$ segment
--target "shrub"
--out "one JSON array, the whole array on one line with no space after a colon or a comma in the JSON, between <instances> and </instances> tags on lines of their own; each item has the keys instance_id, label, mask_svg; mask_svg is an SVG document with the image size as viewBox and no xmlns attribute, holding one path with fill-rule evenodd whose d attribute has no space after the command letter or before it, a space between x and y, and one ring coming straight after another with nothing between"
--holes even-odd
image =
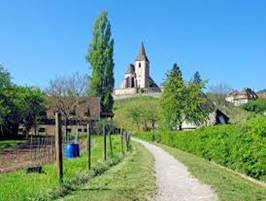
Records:
<instances>
[{"instance_id":1,"label":"shrub","mask_svg":"<svg viewBox=\"0 0 266 201\"><path fill-rule=\"evenodd\" d=\"M260 113L264 113L266 110L266 100L264 99L256 99L258 100L254 100L250 101L243 106L244 109L251 112Z\"/></svg>"},{"instance_id":2,"label":"shrub","mask_svg":"<svg viewBox=\"0 0 266 201\"><path fill-rule=\"evenodd\" d=\"M244 123L235 125L225 125L198 129L193 131L171 132L166 131L162 132L140 132L136 134L136 136L148 141L152 141L157 142L189 152L222 165L238 171L254 178L266 181L266 117L257 117L249 120Z\"/></svg>"}]
</instances>

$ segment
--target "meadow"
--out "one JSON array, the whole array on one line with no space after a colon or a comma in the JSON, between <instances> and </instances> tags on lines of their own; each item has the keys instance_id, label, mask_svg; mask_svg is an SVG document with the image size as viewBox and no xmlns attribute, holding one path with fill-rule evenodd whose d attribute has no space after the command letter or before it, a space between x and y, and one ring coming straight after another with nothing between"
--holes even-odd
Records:
<instances>
[{"instance_id":1,"label":"meadow","mask_svg":"<svg viewBox=\"0 0 266 201\"><path fill-rule=\"evenodd\" d=\"M103 144L101 136L93 138L92 161L92 170L88 172L88 165L86 152L84 149L81 153L81 157L76 159L68 160L64 160L64 183L60 186L58 181L56 167L54 163L45 165L43 167L43 172L39 174L40 173L34 173L28 174L25 169L22 169L17 171L4 174L0 174L0 201L27 200L47 200L54 199L58 197L63 196L68 193L75 190L78 186L86 182L93 177L101 174L112 166L120 162L122 158L120 152L120 137L113 137L113 156L108 152L108 159L105 163L103 160L103 155L102 151Z\"/></svg>"}]
</instances>

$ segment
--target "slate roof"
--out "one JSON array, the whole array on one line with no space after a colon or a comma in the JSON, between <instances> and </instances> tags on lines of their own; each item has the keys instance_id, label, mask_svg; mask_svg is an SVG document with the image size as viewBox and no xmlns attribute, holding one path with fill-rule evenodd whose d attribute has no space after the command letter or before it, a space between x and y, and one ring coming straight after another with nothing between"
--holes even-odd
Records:
<instances>
[{"instance_id":1,"label":"slate roof","mask_svg":"<svg viewBox=\"0 0 266 201\"><path fill-rule=\"evenodd\" d=\"M149 62L148 58L146 54L145 48L143 43L142 41L141 46L138 56L137 55L136 61L141 61L145 60L145 61Z\"/></svg>"},{"instance_id":2,"label":"slate roof","mask_svg":"<svg viewBox=\"0 0 266 201\"><path fill-rule=\"evenodd\" d=\"M126 74L131 74L135 73L135 66L133 64L129 64L128 68L126 72Z\"/></svg>"}]
</instances>

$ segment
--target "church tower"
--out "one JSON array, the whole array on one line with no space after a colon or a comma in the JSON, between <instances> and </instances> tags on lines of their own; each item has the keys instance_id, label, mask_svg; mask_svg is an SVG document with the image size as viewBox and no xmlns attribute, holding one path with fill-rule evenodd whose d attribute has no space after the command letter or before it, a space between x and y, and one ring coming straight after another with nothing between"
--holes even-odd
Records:
<instances>
[{"instance_id":1,"label":"church tower","mask_svg":"<svg viewBox=\"0 0 266 201\"><path fill-rule=\"evenodd\" d=\"M149 61L146 55L146 53L143 42L141 43L141 47L138 55L135 61L135 70L137 83L137 87L142 88L149 88L149 79L150 75L149 68Z\"/></svg>"}]
</instances>

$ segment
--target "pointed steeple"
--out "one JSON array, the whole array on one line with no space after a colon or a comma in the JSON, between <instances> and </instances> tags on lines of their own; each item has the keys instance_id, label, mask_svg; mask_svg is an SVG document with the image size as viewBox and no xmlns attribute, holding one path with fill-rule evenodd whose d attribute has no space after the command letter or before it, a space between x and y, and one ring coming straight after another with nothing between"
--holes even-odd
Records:
<instances>
[{"instance_id":1,"label":"pointed steeple","mask_svg":"<svg viewBox=\"0 0 266 201\"><path fill-rule=\"evenodd\" d=\"M143 41L141 44L141 47L138 55L136 59L136 61L143 61L144 60L149 62L148 58L147 57L144 45Z\"/></svg>"}]
</instances>

